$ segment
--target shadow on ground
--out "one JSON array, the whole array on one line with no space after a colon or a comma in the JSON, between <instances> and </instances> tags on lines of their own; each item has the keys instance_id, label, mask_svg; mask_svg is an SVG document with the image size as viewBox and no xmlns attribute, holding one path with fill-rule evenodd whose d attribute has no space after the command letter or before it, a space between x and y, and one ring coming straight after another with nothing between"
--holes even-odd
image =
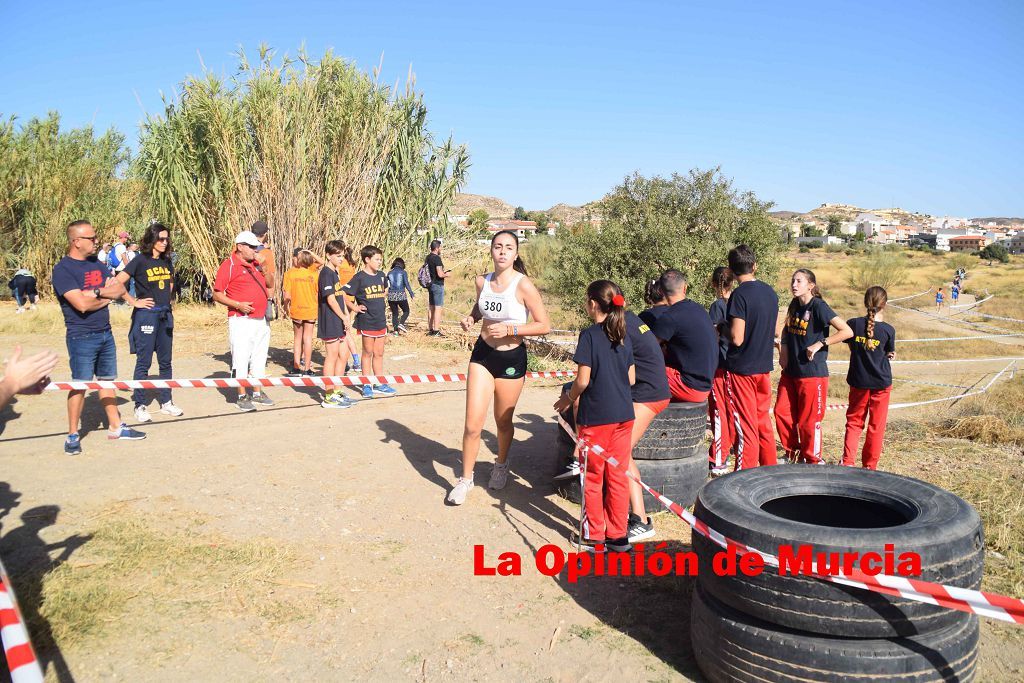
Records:
<instances>
[{"instance_id":1,"label":"shadow on ground","mask_svg":"<svg viewBox=\"0 0 1024 683\"><path fill-rule=\"evenodd\" d=\"M16 597L33 646L44 672L49 670L55 679L63 683L73 683L74 679L54 638L49 621L41 612L43 604L43 587L46 576L68 560L75 551L89 541L91 537L75 534L55 543L47 543L42 537L43 529L56 523L60 509L57 505L43 505L26 510L20 515L21 525L5 532L0 540L0 554L12 582ZM19 504L20 493L12 490L6 482L0 482L0 516L5 522L12 509ZM5 658L0 664L0 671L9 676Z\"/></svg>"}]
</instances>

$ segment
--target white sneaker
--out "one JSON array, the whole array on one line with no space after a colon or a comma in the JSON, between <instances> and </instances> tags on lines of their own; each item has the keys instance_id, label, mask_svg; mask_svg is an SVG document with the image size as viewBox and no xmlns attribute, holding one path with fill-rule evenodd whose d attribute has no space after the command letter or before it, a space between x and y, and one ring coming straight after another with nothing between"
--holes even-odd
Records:
<instances>
[{"instance_id":1,"label":"white sneaker","mask_svg":"<svg viewBox=\"0 0 1024 683\"><path fill-rule=\"evenodd\" d=\"M579 461L575 461L568 465L566 471L553 477L553 481L560 481L568 479L579 478L580 474L580 465Z\"/></svg>"},{"instance_id":2,"label":"white sneaker","mask_svg":"<svg viewBox=\"0 0 1024 683\"><path fill-rule=\"evenodd\" d=\"M176 406L171 400L161 405L160 413L176 417L179 417L183 415L183 410Z\"/></svg>"},{"instance_id":3,"label":"white sneaker","mask_svg":"<svg viewBox=\"0 0 1024 683\"><path fill-rule=\"evenodd\" d=\"M447 501L455 505L461 505L464 503L468 493L474 486L473 478L467 479L460 477L448 496Z\"/></svg>"},{"instance_id":4,"label":"white sneaker","mask_svg":"<svg viewBox=\"0 0 1024 683\"><path fill-rule=\"evenodd\" d=\"M17 314L21 314L25 312L25 309L21 307L18 307L16 311Z\"/></svg>"},{"instance_id":5,"label":"white sneaker","mask_svg":"<svg viewBox=\"0 0 1024 683\"><path fill-rule=\"evenodd\" d=\"M497 490L503 489L506 485L509 472L509 464L507 460L505 463L494 463L489 482L489 488Z\"/></svg>"},{"instance_id":6,"label":"white sneaker","mask_svg":"<svg viewBox=\"0 0 1024 683\"><path fill-rule=\"evenodd\" d=\"M731 471L728 466L723 466L721 467L714 467L710 468L710 475L713 479L727 474Z\"/></svg>"},{"instance_id":7,"label":"white sneaker","mask_svg":"<svg viewBox=\"0 0 1024 683\"><path fill-rule=\"evenodd\" d=\"M134 413L136 420L141 423L151 422L152 418L146 406L141 405L135 407Z\"/></svg>"}]
</instances>

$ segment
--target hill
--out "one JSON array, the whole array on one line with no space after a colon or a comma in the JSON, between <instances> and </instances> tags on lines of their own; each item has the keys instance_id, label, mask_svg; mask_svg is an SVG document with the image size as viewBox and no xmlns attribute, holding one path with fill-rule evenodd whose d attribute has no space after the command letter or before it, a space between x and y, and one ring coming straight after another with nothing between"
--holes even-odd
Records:
<instances>
[{"instance_id":1,"label":"hill","mask_svg":"<svg viewBox=\"0 0 1024 683\"><path fill-rule=\"evenodd\" d=\"M515 210L514 206L498 198L488 196L465 193L460 193L456 198L451 213L455 215L467 215L477 209L484 209L491 218L511 219Z\"/></svg>"}]
</instances>

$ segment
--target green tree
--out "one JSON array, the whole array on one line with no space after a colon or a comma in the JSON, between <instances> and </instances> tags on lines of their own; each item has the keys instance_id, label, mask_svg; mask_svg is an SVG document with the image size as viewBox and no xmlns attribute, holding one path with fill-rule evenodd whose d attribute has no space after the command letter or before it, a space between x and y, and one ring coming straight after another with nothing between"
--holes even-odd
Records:
<instances>
[{"instance_id":1,"label":"green tree","mask_svg":"<svg viewBox=\"0 0 1024 683\"><path fill-rule=\"evenodd\" d=\"M537 211L535 212L529 212L525 220L534 221L537 225L538 234L546 232L547 225L551 220L545 212Z\"/></svg>"},{"instance_id":2,"label":"green tree","mask_svg":"<svg viewBox=\"0 0 1024 683\"><path fill-rule=\"evenodd\" d=\"M587 224L577 231L560 232L562 255L554 281L555 290L576 302L591 281L605 277L619 283L632 307L641 306L644 284L668 267L678 268L687 274L691 282L690 297L704 304L709 303L713 297L707 286L712 271L716 266L725 264L728 250L739 243L747 243L758 256L760 278L772 283L778 266L781 249L778 228L768 213L773 204L758 199L752 192L739 192L730 181L716 168L709 170L694 169L685 175L645 177L635 174L626 178L600 201L599 208L604 220L599 229Z\"/></svg>"},{"instance_id":3,"label":"green tree","mask_svg":"<svg viewBox=\"0 0 1024 683\"><path fill-rule=\"evenodd\" d=\"M855 262L848 272L848 282L854 289L863 291L872 286L880 286L888 290L892 289L902 284L905 280L908 266L906 260L901 254L876 248L863 258Z\"/></svg>"},{"instance_id":4,"label":"green tree","mask_svg":"<svg viewBox=\"0 0 1024 683\"><path fill-rule=\"evenodd\" d=\"M51 112L44 118L33 118L16 128L14 116L0 122L0 274L22 266L30 269L40 281L41 289L48 280L51 268L64 252L66 241L64 230L67 222L83 218L92 221L100 240L111 240L115 231L122 228L137 234L143 224L141 187L139 183L121 178L131 156L123 135L112 129L98 136L91 127L61 130L59 113Z\"/></svg>"},{"instance_id":5,"label":"green tree","mask_svg":"<svg viewBox=\"0 0 1024 683\"><path fill-rule=\"evenodd\" d=\"M814 224L808 223L802 223L800 229L801 237L810 237L821 236L821 232Z\"/></svg>"},{"instance_id":6,"label":"green tree","mask_svg":"<svg viewBox=\"0 0 1024 683\"><path fill-rule=\"evenodd\" d=\"M1005 246L997 243L993 243L986 246L980 251L979 255L982 259L986 259L991 266L994 260L1004 263L1009 262L1009 253Z\"/></svg>"},{"instance_id":7,"label":"green tree","mask_svg":"<svg viewBox=\"0 0 1024 683\"><path fill-rule=\"evenodd\" d=\"M513 218L515 220L528 220L528 214L526 210L521 206L517 206L514 211Z\"/></svg>"},{"instance_id":8,"label":"green tree","mask_svg":"<svg viewBox=\"0 0 1024 683\"><path fill-rule=\"evenodd\" d=\"M840 216L836 214L830 214L827 219L827 234L830 236L840 236L841 234L842 220Z\"/></svg>"},{"instance_id":9,"label":"green tree","mask_svg":"<svg viewBox=\"0 0 1024 683\"><path fill-rule=\"evenodd\" d=\"M456 194L465 181L469 163L467 149L449 139L437 142L429 132L426 107L410 81L398 92L328 51L318 62L301 51L295 58L276 58L270 49L261 45L258 62L252 63L240 52L238 70L226 79L210 71L187 79L176 90L181 95L144 123L134 171L144 182L157 215L171 221L188 246L182 258L211 277L238 227L263 217L272 224L271 240L282 270L294 244L321 244L327 239L341 237L355 245L375 244L388 255L410 253L420 241L417 229L456 231L446 220Z\"/></svg>"},{"instance_id":10,"label":"green tree","mask_svg":"<svg viewBox=\"0 0 1024 683\"><path fill-rule=\"evenodd\" d=\"M468 220L470 229L479 234L483 234L487 232L487 223L490 217L486 210L482 209L474 209L469 215Z\"/></svg>"}]
</instances>

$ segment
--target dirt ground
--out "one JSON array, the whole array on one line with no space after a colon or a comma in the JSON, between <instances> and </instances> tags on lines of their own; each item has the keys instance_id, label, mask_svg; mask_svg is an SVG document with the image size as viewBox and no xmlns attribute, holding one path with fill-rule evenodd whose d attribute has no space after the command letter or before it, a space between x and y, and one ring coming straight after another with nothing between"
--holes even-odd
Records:
<instances>
[{"instance_id":1,"label":"dirt ground","mask_svg":"<svg viewBox=\"0 0 1024 683\"><path fill-rule=\"evenodd\" d=\"M180 390L174 398L187 414L179 419L156 415L143 442L107 442L96 398L87 400L82 455L68 458L61 452L66 423L63 393L20 399L0 419L0 528L4 561L15 576L37 642L47 642L54 615L75 614L89 627L68 631L52 623L54 647L39 647L51 680L635 680L702 680L691 655L688 632L691 578L588 579L575 584L538 574L531 561L537 548L551 542L567 550L578 510L553 493L555 429L552 413L556 381L529 381L517 411L511 483L500 493L485 489L496 444L490 422L476 470L477 485L462 508L443 504L459 464L464 405L462 384L408 385L394 398L363 401L349 411L322 410L314 391L270 389L276 407L241 415L218 390ZM386 372L463 372L469 353L451 344L417 339L388 340ZM226 333L177 329L175 375L181 377L226 376ZM983 621L982 680L1021 680L1024 658L1015 635ZM115 589L76 592L77 606L39 604L48 573L69 584L104 570L124 578ZM474 577L473 544L484 544L489 562L506 550L524 558L522 577ZM123 539L135 539L125 529L146 530L144 548L157 549L151 564L125 563L131 543L111 543L113 523ZM0 335L0 354L20 342L29 351L49 347L63 354L62 335ZM673 549L688 549L689 531L681 522L663 513L655 518L660 536ZM948 389L903 384L893 401L947 394ZM279 376L290 359L289 345L276 337L270 372ZM120 376L131 376L125 329L117 327ZM947 369L944 381L968 383L983 371L975 367ZM827 428L836 444L843 416L832 412ZM133 424L128 394L120 393L122 415ZM901 376L933 376L907 365ZM177 555L170 549L184 544L197 551Z\"/></svg>"}]
</instances>

